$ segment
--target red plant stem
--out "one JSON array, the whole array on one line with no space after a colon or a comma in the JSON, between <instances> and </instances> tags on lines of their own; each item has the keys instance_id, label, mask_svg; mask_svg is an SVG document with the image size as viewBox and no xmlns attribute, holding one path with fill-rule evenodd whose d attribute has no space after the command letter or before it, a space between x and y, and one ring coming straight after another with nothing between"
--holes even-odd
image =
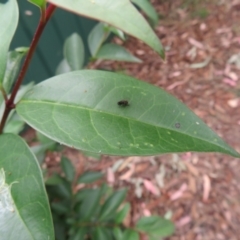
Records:
<instances>
[{"instance_id":1,"label":"red plant stem","mask_svg":"<svg viewBox=\"0 0 240 240\"><path fill-rule=\"evenodd\" d=\"M0 126L0 135L2 132L4 127L7 120L9 114L11 110L15 108L15 106L14 101L17 93L21 85L28 68L32 57L35 50L38 42L46 25L48 21L51 17L53 13L56 8L56 6L52 4L49 4L46 10L45 9L41 9L41 17L36 31L30 46L29 50L25 59L21 70L14 86L13 89L12 93L10 97L6 102L6 104L4 112Z\"/></svg>"}]
</instances>

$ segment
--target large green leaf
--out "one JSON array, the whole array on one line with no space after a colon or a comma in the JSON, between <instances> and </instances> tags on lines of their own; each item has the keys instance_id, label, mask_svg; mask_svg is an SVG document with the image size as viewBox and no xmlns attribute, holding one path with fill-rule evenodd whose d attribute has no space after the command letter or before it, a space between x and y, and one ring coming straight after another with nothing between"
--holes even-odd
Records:
<instances>
[{"instance_id":1,"label":"large green leaf","mask_svg":"<svg viewBox=\"0 0 240 240\"><path fill-rule=\"evenodd\" d=\"M116 44L110 43L103 45L98 52L96 56L97 59L112 60L121 61L134 62L141 63L142 61L138 58L134 56L123 47Z\"/></svg>"},{"instance_id":2,"label":"large green leaf","mask_svg":"<svg viewBox=\"0 0 240 240\"><path fill-rule=\"evenodd\" d=\"M16 135L10 134L0 135L0 212L0 239L13 240L41 240L46 239L53 240L54 238L53 227L48 200L44 186L41 170L34 155L31 152L29 148L21 138Z\"/></svg>"},{"instance_id":3,"label":"large green leaf","mask_svg":"<svg viewBox=\"0 0 240 240\"><path fill-rule=\"evenodd\" d=\"M0 85L2 84L6 66L7 59L7 55L10 43L15 32L18 22L18 17L19 15L17 1L15 0L8 0L4 1L0 1Z\"/></svg>"},{"instance_id":4,"label":"large green leaf","mask_svg":"<svg viewBox=\"0 0 240 240\"><path fill-rule=\"evenodd\" d=\"M81 38L77 33L73 33L73 34L69 36L66 40L64 44L64 56L68 64L72 70L78 70L82 69L84 61L84 47L83 42Z\"/></svg>"},{"instance_id":5,"label":"large green leaf","mask_svg":"<svg viewBox=\"0 0 240 240\"><path fill-rule=\"evenodd\" d=\"M164 58L164 51L162 46L157 36L146 21L132 4L129 0L116 0L112 1L100 0L48 0L48 1L60 7L73 12L84 16L102 21L108 23L141 40L147 44L157 52Z\"/></svg>"},{"instance_id":6,"label":"large green leaf","mask_svg":"<svg viewBox=\"0 0 240 240\"><path fill-rule=\"evenodd\" d=\"M24 98L17 104L17 111L20 116L24 118L29 125L55 140L70 146L87 151L98 152L103 154L122 155L154 155L171 152L197 151L208 152L220 152L239 157L240 155L230 147L201 120L183 104L175 98L159 88L127 76L109 72L90 70L83 70L60 75L39 84L26 94ZM118 101L125 100L129 101L129 106L119 106Z\"/></svg>"}]
</instances>

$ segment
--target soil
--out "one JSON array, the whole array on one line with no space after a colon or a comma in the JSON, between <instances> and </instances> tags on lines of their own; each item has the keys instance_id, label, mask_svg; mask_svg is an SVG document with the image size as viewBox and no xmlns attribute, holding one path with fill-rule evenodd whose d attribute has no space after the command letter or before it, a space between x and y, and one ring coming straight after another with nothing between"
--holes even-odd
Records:
<instances>
[{"instance_id":1,"label":"soil","mask_svg":"<svg viewBox=\"0 0 240 240\"><path fill-rule=\"evenodd\" d=\"M97 62L88 67L93 68L119 71L143 80L160 87L172 94L182 101L200 117L228 143L240 153L240 79L240 49L240 1L233 0L209 1L174 1L154 0L153 3L161 17L160 21L155 30L166 50L166 60L164 61L145 44L131 37L125 42L115 39L114 41L125 46L131 53L143 60L143 63L127 63L107 61ZM85 171L96 170L106 172L106 182L117 188L127 186L130 190L127 199L131 204L133 210L124 223L128 225L135 221L142 215L151 215L156 214L168 216L176 225L175 234L167 239L172 240L240 240L240 160L223 154L203 153L169 154L155 157L133 157L125 158L102 156L100 162L84 156L75 150L66 148L63 153L74 161L79 174ZM59 162L58 153L50 153L46 159L46 163L50 170L52 162ZM112 170L118 165L120 166L116 171Z\"/></svg>"}]
</instances>

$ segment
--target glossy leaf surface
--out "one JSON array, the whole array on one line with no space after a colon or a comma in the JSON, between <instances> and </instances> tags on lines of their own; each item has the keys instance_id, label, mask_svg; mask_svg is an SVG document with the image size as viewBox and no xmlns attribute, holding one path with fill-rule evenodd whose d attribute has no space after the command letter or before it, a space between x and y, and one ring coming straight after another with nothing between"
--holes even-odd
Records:
<instances>
[{"instance_id":1,"label":"glossy leaf surface","mask_svg":"<svg viewBox=\"0 0 240 240\"><path fill-rule=\"evenodd\" d=\"M88 37L88 45L92 56L95 56L98 52L101 46L106 39L109 35L109 32L106 31L103 23L98 23L91 31Z\"/></svg>"},{"instance_id":2,"label":"glossy leaf surface","mask_svg":"<svg viewBox=\"0 0 240 240\"><path fill-rule=\"evenodd\" d=\"M15 0L7 0L5 1L0 1L0 85L2 84L4 76L7 60L7 55L10 44L11 41L15 32L18 22L18 17L19 15L17 1Z\"/></svg>"},{"instance_id":3,"label":"glossy leaf surface","mask_svg":"<svg viewBox=\"0 0 240 240\"><path fill-rule=\"evenodd\" d=\"M97 59L112 60L121 61L134 62L138 62L138 63L142 62L140 59L134 56L123 47L116 44L110 43L103 45L98 52L96 56Z\"/></svg>"},{"instance_id":4,"label":"glossy leaf surface","mask_svg":"<svg viewBox=\"0 0 240 240\"><path fill-rule=\"evenodd\" d=\"M230 147L200 119L182 103L175 98L159 88L125 75L101 71L91 70L83 70L60 75L45 81L37 85L30 91L25 96L17 105L17 112L30 125L47 136L61 143L90 152L97 152L102 154L123 155L155 155L163 153L192 151L213 152L220 152L239 157L238 153ZM128 102L127 106L118 105L123 101Z\"/></svg>"},{"instance_id":5,"label":"glossy leaf surface","mask_svg":"<svg viewBox=\"0 0 240 240\"><path fill-rule=\"evenodd\" d=\"M155 26L158 22L158 15L156 11L153 6L149 0L130 0L134 3L143 11L152 22Z\"/></svg>"},{"instance_id":6,"label":"glossy leaf surface","mask_svg":"<svg viewBox=\"0 0 240 240\"><path fill-rule=\"evenodd\" d=\"M72 35L67 38L64 44L64 56L68 64L72 70L73 71L82 69L84 61L84 47L83 42L81 38L77 33L73 33Z\"/></svg>"},{"instance_id":7,"label":"glossy leaf surface","mask_svg":"<svg viewBox=\"0 0 240 240\"><path fill-rule=\"evenodd\" d=\"M0 135L0 170L2 169L5 176L0 174L0 201L0 238L10 240L39 240L46 239L53 240L54 238L53 228L48 199L44 186L41 170L36 159L29 148L21 138L16 135L10 134Z\"/></svg>"},{"instance_id":8,"label":"glossy leaf surface","mask_svg":"<svg viewBox=\"0 0 240 240\"><path fill-rule=\"evenodd\" d=\"M112 1L100 0L48 0L48 1L60 7L72 12L107 23L141 40L147 44L152 48L164 58L164 51L162 46L157 36L153 31L147 22L132 4L129 0L116 0Z\"/></svg>"}]
</instances>

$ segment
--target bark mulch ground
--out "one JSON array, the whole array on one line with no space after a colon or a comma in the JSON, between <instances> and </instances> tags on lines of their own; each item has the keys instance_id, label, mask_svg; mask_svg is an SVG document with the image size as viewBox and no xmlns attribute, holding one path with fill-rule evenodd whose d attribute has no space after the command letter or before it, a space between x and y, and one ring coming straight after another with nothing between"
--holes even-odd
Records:
<instances>
[{"instance_id":1,"label":"bark mulch ground","mask_svg":"<svg viewBox=\"0 0 240 240\"><path fill-rule=\"evenodd\" d=\"M105 61L95 63L89 67L94 68L120 71L160 87L171 93L183 102L191 109L235 149L240 152L240 11L240 1L223 0L219 1L163 1L154 0L153 3L161 17L159 24L155 29L165 48L167 57L165 63L147 46L136 39L130 38L125 44L118 40L113 40L123 45L136 56L144 61L140 64L124 63ZM149 215L154 214L165 215L172 219L176 225L176 233L167 239L172 240L240 240L240 165L239 160L222 154L202 153L169 154L155 157L133 157L125 158L102 156L101 161L96 161L81 154L75 150L66 149L64 153L75 162L79 174L87 170L97 170L105 172L108 183L117 188L125 186L129 188L128 200L131 204L133 210L124 223L128 226L142 215ZM58 157L58 153L51 153L46 159L50 166L51 158L55 161Z\"/></svg>"}]
</instances>

